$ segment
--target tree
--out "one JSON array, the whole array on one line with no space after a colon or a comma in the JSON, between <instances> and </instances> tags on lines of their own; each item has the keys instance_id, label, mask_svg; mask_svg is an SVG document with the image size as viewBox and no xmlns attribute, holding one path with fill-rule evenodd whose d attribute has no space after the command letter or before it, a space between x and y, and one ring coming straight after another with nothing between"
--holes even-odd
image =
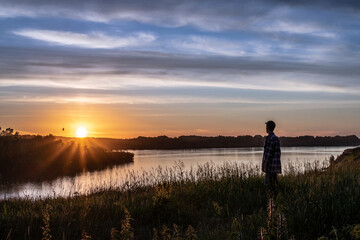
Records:
<instances>
[{"instance_id":1,"label":"tree","mask_svg":"<svg viewBox=\"0 0 360 240\"><path fill-rule=\"evenodd\" d=\"M12 136L14 131L12 128L6 128L6 129L1 131L2 128L0 126L0 132L1 130L0 135L1 136ZM18 132L17 133L18 135Z\"/></svg>"}]
</instances>

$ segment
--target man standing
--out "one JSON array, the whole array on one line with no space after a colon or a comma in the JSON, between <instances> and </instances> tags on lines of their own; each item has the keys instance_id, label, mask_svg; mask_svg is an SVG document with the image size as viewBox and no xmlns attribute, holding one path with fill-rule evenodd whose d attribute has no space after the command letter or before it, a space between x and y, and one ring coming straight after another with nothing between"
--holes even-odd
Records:
<instances>
[{"instance_id":1,"label":"man standing","mask_svg":"<svg viewBox=\"0 0 360 240\"><path fill-rule=\"evenodd\" d=\"M262 171L265 172L265 184L270 192L274 193L275 189L278 185L277 174L281 173L281 163L280 156L281 158L280 142L278 138L274 133L275 126L276 126L275 122L271 121L266 121L266 130L268 134L266 138L262 162Z\"/></svg>"}]
</instances>

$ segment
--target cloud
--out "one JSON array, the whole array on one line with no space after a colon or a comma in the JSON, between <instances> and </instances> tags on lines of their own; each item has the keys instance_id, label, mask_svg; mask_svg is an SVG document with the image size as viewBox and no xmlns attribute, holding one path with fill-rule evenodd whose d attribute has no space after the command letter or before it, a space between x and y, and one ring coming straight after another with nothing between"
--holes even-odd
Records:
<instances>
[{"instance_id":1,"label":"cloud","mask_svg":"<svg viewBox=\"0 0 360 240\"><path fill-rule=\"evenodd\" d=\"M357 62L340 64L329 62L319 62L315 64L311 63L296 61L290 61L282 59L282 55L273 55L271 59L267 59L243 57L209 56L186 54L171 54L155 52L127 51L112 50L92 51L79 51L49 50L18 48L8 48L2 47L0 50L2 53L0 60L4 63L0 66L0 73L4 77L23 72L33 74L47 74L53 70L60 69L64 72L65 76L68 74L80 75L84 73L99 74L122 74L122 75L138 73L144 74L151 70L158 70L165 74L167 70L180 70L185 72L208 71L212 74L213 72L230 73L237 73L252 72L260 74L263 73L279 73L286 72L316 74L334 76L352 76L360 74L359 64Z\"/></svg>"},{"instance_id":2,"label":"cloud","mask_svg":"<svg viewBox=\"0 0 360 240\"><path fill-rule=\"evenodd\" d=\"M289 21L283 22L285 21L274 21L262 27L265 31L274 32L283 32L299 34L307 34L328 38L336 38L336 34L332 32L326 31L323 30L325 29L321 26L317 26L313 23L305 23L307 22L299 23L292 23Z\"/></svg>"},{"instance_id":3,"label":"cloud","mask_svg":"<svg viewBox=\"0 0 360 240\"><path fill-rule=\"evenodd\" d=\"M216 0L204 1L197 1L187 0L183 1L155 0L150 2L145 0L132 1L128 0L121 1L103 0L72 1L70 0L55 1L37 0L11 0L13 1L0 0L0 17L50 17L80 19L88 21L103 22L108 22L121 20L132 21L170 27L189 26L214 31L232 30L230 29L242 30L250 28L255 26L259 23L280 20L286 21L289 16L295 15L294 11L303 9L310 10L316 8L317 11L349 12L349 10L357 12L360 9L358 1L333 1L329 0L311 1L306 0L300 1L288 1L280 0L230 1L225 2ZM328 21L335 21L335 19L324 18L320 15L312 15L310 16L305 14L307 18L315 18L326 25L331 26ZM304 15L298 19L298 23L304 21ZM287 8L287 12L282 10Z\"/></svg>"},{"instance_id":4,"label":"cloud","mask_svg":"<svg viewBox=\"0 0 360 240\"><path fill-rule=\"evenodd\" d=\"M135 21L143 23L149 23L162 26L173 27L184 26L189 25L197 27L216 31L225 28L230 29L235 27L237 28L247 21L249 16L246 12L257 13L266 13L266 6L237 3L223 4L222 2L212 1L207 2L206 8L201 7L201 2L185 1L172 1L158 0L149 2L145 1L108 1L90 0L85 2L79 1L71 1L65 0L60 2L54 1L50 2L41 0L19 1L16 0L11 2L4 1L0 1L2 7L0 11L0 16L5 17L52 17L78 19L89 21L102 22L108 22L120 20Z\"/></svg>"},{"instance_id":5,"label":"cloud","mask_svg":"<svg viewBox=\"0 0 360 240\"><path fill-rule=\"evenodd\" d=\"M184 49L188 51L191 51L195 53L206 53L223 55L230 56L244 56L246 52L246 47L240 43L232 41L215 38L208 37L204 36L191 36L186 39L182 40L173 40L173 46L175 46L179 49Z\"/></svg>"},{"instance_id":6,"label":"cloud","mask_svg":"<svg viewBox=\"0 0 360 240\"><path fill-rule=\"evenodd\" d=\"M359 1L355 0L336 1L332 0L320 0L316 1L308 0L299 0L295 1L283 0L270 0L275 3L285 4L291 6L298 6L323 7L327 8L331 7L338 8L343 8L356 9L360 9L360 5Z\"/></svg>"},{"instance_id":7,"label":"cloud","mask_svg":"<svg viewBox=\"0 0 360 240\"><path fill-rule=\"evenodd\" d=\"M56 50L36 50L13 48L0 48L2 54L0 58L0 86L30 85L39 87L44 85L57 87L72 86L78 88L108 89L113 88L129 89L141 87L165 87L169 88L190 87L203 87L249 89L266 90L270 91L315 92L360 93L360 84L357 77L360 73L360 67L358 63L335 64L331 63L313 63L282 61L280 57L267 60L247 57L234 57L206 55L164 54L149 52L128 52L116 50L85 50L60 51Z\"/></svg>"},{"instance_id":8,"label":"cloud","mask_svg":"<svg viewBox=\"0 0 360 240\"><path fill-rule=\"evenodd\" d=\"M189 53L202 55L200 54L216 55L234 57L263 57L270 56L274 57L273 47L271 43L269 42L257 40L246 40L238 39L236 40L217 37L211 37L204 35L194 35L186 37L177 39L171 41L172 48ZM278 57L282 54L278 51Z\"/></svg>"},{"instance_id":9,"label":"cloud","mask_svg":"<svg viewBox=\"0 0 360 240\"><path fill-rule=\"evenodd\" d=\"M33 18L33 23L28 25L31 29L37 23L37 18L43 18L41 23L52 30L24 29L19 31L31 30L44 32L19 32L28 37L45 40L57 44L64 44L89 48L96 46L103 48L112 48L117 47L116 41L122 47L132 43L137 46L142 46L142 41L146 43L155 43L160 50L171 41L177 42L177 46L171 46L167 51L187 50L192 53L203 54L215 54L231 56L265 56L281 55L315 62L321 59L339 59L342 49L349 48L348 57L357 52L360 46L356 43L359 37L360 15L355 14L356 10L350 10L350 6L357 6L356 2L348 1L344 4L327 1L317 1L313 4L309 1L300 1L296 3L277 0L263 1L259 0L251 1L230 1L224 2L212 0L204 2L200 1L175 1L155 0L150 3L146 1L106 1L90 0L85 2L64 0L64 1L23 0L5 1L0 0L0 17L26 17ZM121 25L145 29L143 36L139 36L135 33L126 36L110 35L106 33L97 32L100 26L108 30L118 29ZM79 30L66 26L66 30L52 31L58 26L52 23L63 19L72 19L65 21L74 22L74 26L81 25L89 29L93 28L96 32L84 33L78 33ZM180 30L181 36L168 28L184 27ZM316 51L326 45L327 51ZM149 29L158 34L145 33ZM167 43L162 39L170 39ZM102 22L99 25L93 22ZM233 40L224 40L229 37Z\"/></svg>"},{"instance_id":10,"label":"cloud","mask_svg":"<svg viewBox=\"0 0 360 240\"><path fill-rule=\"evenodd\" d=\"M157 47L162 51L180 51L188 53L204 54L216 54L230 56L266 56L280 55L284 57L316 62L320 60L339 59L344 50L349 49L346 57L355 60L358 56L360 46L356 43L359 37L360 18L350 6L357 7L357 3L350 1L335 4L331 1L317 1L313 3L309 1L301 1L293 2L277 0L264 1L260 0L250 1L229 1L225 3L213 0L207 1L175 1L155 0L150 2L141 0L137 1L106 1L90 0L85 2L64 0L64 1L23 0L5 1L1 0L0 17L27 17L34 18L34 23L28 26L32 27L37 23L35 18L44 18L41 22L50 22L45 28L59 27L51 23L64 19L76 20L74 25L85 25L87 29L93 28L96 32L81 33L67 26L65 31L42 30L36 29L20 29L44 32L18 32L29 37L47 41L57 44L64 44L89 48L95 47L106 48L122 47L153 43L152 47ZM97 32L100 26L110 30L117 29L121 24L146 29L140 37L136 33L125 36L111 35L107 33ZM169 29L182 27L181 36ZM170 41L177 43L164 50ZM149 29L158 34L145 33ZM97 24L92 22L102 22Z\"/></svg>"},{"instance_id":11,"label":"cloud","mask_svg":"<svg viewBox=\"0 0 360 240\"><path fill-rule=\"evenodd\" d=\"M159 104L182 103L211 103L215 104L224 103L266 105L273 104L286 105L292 105L301 104L306 105L319 104L323 105L330 104L329 107L340 106L352 106L360 103L360 95L356 95L352 94L348 95L332 93L321 93L313 94L310 92L295 92L273 91L254 89L254 90L234 88L230 86L226 87L196 86L184 86L170 87L166 86L146 87L141 86L136 88L124 89L114 87L106 89L75 88L71 86L65 86L61 87L53 86L41 86L20 85L16 86L0 87L0 99L4 102L55 102L59 103L82 102L87 103L110 104L122 103L127 104Z\"/></svg>"},{"instance_id":12,"label":"cloud","mask_svg":"<svg viewBox=\"0 0 360 240\"><path fill-rule=\"evenodd\" d=\"M99 32L95 32L87 34L70 32L48 30L30 29L24 29L16 31L12 33L22 36L51 43L59 45L63 45L74 46L84 48L99 48L108 49L128 47L139 46L148 44L154 41L156 38L153 34L147 33L136 33L132 35L123 37L115 36L108 36L103 33Z\"/></svg>"}]
</instances>

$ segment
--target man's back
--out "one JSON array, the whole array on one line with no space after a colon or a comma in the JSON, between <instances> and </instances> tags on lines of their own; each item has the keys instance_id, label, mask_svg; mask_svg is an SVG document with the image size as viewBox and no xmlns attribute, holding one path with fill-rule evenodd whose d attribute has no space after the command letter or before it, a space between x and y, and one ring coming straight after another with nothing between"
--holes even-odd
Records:
<instances>
[{"instance_id":1,"label":"man's back","mask_svg":"<svg viewBox=\"0 0 360 240\"><path fill-rule=\"evenodd\" d=\"M280 142L278 138L274 133L270 133L266 138L266 142L265 142L263 158L262 163L262 168L264 172L271 173L282 173L281 164L280 156L281 158Z\"/></svg>"}]
</instances>

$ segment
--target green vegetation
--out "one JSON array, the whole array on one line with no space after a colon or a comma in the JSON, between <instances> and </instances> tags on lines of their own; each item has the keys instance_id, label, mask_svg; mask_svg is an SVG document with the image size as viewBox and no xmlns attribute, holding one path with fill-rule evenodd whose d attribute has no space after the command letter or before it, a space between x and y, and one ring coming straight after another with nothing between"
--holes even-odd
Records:
<instances>
[{"instance_id":1,"label":"green vegetation","mask_svg":"<svg viewBox=\"0 0 360 240\"><path fill-rule=\"evenodd\" d=\"M51 135L47 136L22 136L17 133L13 134L13 130L8 128L0 133L0 184L6 182L16 182L33 181L50 180L62 176L71 176L86 171L100 170L113 165L120 164L129 163L133 161L133 153L120 151L116 152L108 151L93 139L74 139L70 141L65 141L57 138Z\"/></svg>"},{"instance_id":2,"label":"green vegetation","mask_svg":"<svg viewBox=\"0 0 360 240\"><path fill-rule=\"evenodd\" d=\"M164 172L164 181L154 186L147 186L133 182L127 190L106 190L86 196L77 196L70 198L45 199L41 200L21 199L1 200L0 205L0 239L360 239L360 148L347 151L336 160L332 159L330 167L326 170L317 169L301 173L292 172L279 178L280 187L276 199L269 198L263 183L263 177L241 165L229 164L217 168L210 164L201 166L196 172L183 172L180 167L176 172Z\"/></svg>"}]
</instances>

